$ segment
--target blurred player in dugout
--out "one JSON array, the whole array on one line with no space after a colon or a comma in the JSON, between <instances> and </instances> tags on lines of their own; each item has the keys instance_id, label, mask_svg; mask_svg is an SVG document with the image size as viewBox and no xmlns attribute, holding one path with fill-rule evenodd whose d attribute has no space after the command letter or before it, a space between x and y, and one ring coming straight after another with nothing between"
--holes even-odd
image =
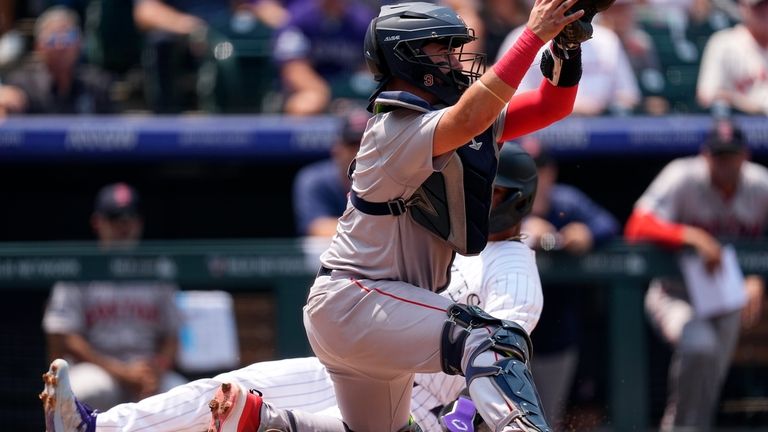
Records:
<instances>
[{"instance_id":1,"label":"blurred player in dugout","mask_svg":"<svg viewBox=\"0 0 768 432\"><path fill-rule=\"evenodd\" d=\"M749 161L749 150L741 130L729 120L719 120L703 144L699 155L674 159L658 175L638 200L625 228L626 238L630 241L651 241L664 246L679 249L686 246L693 248L709 273L725 266L724 251L729 240L764 238L768 215L768 170L763 166ZM706 314L697 308L691 283L698 279L660 278L652 281L646 293L645 308L651 322L660 335L674 350L669 368L667 405L661 424L661 430L708 430L714 421L721 389L728 372L741 329L753 326L760 320L765 288L765 279L758 274L743 274L743 286L735 286L734 290L743 290L746 301L743 307L727 307Z\"/></svg>"},{"instance_id":2,"label":"blurred player in dugout","mask_svg":"<svg viewBox=\"0 0 768 432\"><path fill-rule=\"evenodd\" d=\"M364 109L351 109L339 115L341 122L340 135L331 148L330 157L303 167L296 175L293 186L293 203L297 235L306 236L331 237L336 231L338 217L342 215L347 205L347 195L351 186L348 169L357 152L370 115Z\"/></svg>"},{"instance_id":3,"label":"blurred player in dugout","mask_svg":"<svg viewBox=\"0 0 768 432\"><path fill-rule=\"evenodd\" d=\"M66 358L72 363L71 382L73 388L84 402L97 409L103 410L121 402L137 400L171 388L187 381L172 370L176 356L179 315L175 305L175 295L178 289L174 284L154 281L86 281L82 282L58 282L54 286L43 317L43 327L48 339L50 358ZM135 247L142 236L143 220L139 211L139 199L135 189L124 183L115 183L103 187L98 193L90 223L98 238L98 246L105 251L126 250Z\"/></svg>"}]
</instances>

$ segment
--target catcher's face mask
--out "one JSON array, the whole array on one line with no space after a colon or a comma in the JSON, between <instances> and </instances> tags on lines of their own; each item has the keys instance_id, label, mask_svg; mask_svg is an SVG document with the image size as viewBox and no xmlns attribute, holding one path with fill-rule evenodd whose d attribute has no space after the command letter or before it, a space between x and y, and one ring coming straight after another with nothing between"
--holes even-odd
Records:
<instances>
[{"instance_id":1,"label":"catcher's face mask","mask_svg":"<svg viewBox=\"0 0 768 432\"><path fill-rule=\"evenodd\" d=\"M464 51L464 45L474 39L472 30L468 28L469 36L456 36L434 39L426 39L403 41L396 45L394 54L404 61L411 65L413 83L427 91L438 96L443 103L453 104L463 92L485 72L484 54L475 52Z\"/></svg>"}]
</instances>

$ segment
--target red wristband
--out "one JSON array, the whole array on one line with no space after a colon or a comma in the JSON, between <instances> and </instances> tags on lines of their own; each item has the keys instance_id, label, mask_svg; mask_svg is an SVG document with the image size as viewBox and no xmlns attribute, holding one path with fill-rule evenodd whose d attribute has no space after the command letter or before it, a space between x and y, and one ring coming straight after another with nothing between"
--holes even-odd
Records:
<instances>
[{"instance_id":1,"label":"red wristband","mask_svg":"<svg viewBox=\"0 0 768 432\"><path fill-rule=\"evenodd\" d=\"M529 69L539 50L543 46L545 42L526 26L524 30L514 44L492 68L498 77L511 87L517 89L525 74Z\"/></svg>"}]
</instances>

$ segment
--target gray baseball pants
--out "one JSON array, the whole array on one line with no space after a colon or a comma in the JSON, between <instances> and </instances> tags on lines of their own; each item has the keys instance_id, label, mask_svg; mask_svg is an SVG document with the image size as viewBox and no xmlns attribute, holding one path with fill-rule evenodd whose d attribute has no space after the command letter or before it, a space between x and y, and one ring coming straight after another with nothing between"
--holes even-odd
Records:
<instances>
[{"instance_id":1,"label":"gray baseball pants","mask_svg":"<svg viewBox=\"0 0 768 432\"><path fill-rule=\"evenodd\" d=\"M646 311L652 323L662 336L673 348L673 354L668 373L668 393L667 404L661 426L662 431L685 429L704 431L710 428L715 418L721 390L729 369L733 353L739 336L740 326L740 310L709 318L700 318L696 317L683 287L677 284L664 284L655 280L648 289L645 299Z\"/></svg>"}]
</instances>

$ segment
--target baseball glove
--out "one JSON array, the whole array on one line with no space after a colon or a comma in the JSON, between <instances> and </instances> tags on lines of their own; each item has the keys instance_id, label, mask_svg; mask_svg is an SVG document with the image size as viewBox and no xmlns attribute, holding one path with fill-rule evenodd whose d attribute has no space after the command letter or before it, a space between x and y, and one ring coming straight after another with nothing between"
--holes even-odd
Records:
<instances>
[{"instance_id":1,"label":"baseball glove","mask_svg":"<svg viewBox=\"0 0 768 432\"><path fill-rule=\"evenodd\" d=\"M569 14L582 9L585 11L584 15L576 21L567 25L554 39L555 43L562 49L567 50L571 50L579 48L580 44L592 37L593 29L591 22L596 14L607 9L613 4L615 0L579 0L567 13Z\"/></svg>"}]
</instances>

